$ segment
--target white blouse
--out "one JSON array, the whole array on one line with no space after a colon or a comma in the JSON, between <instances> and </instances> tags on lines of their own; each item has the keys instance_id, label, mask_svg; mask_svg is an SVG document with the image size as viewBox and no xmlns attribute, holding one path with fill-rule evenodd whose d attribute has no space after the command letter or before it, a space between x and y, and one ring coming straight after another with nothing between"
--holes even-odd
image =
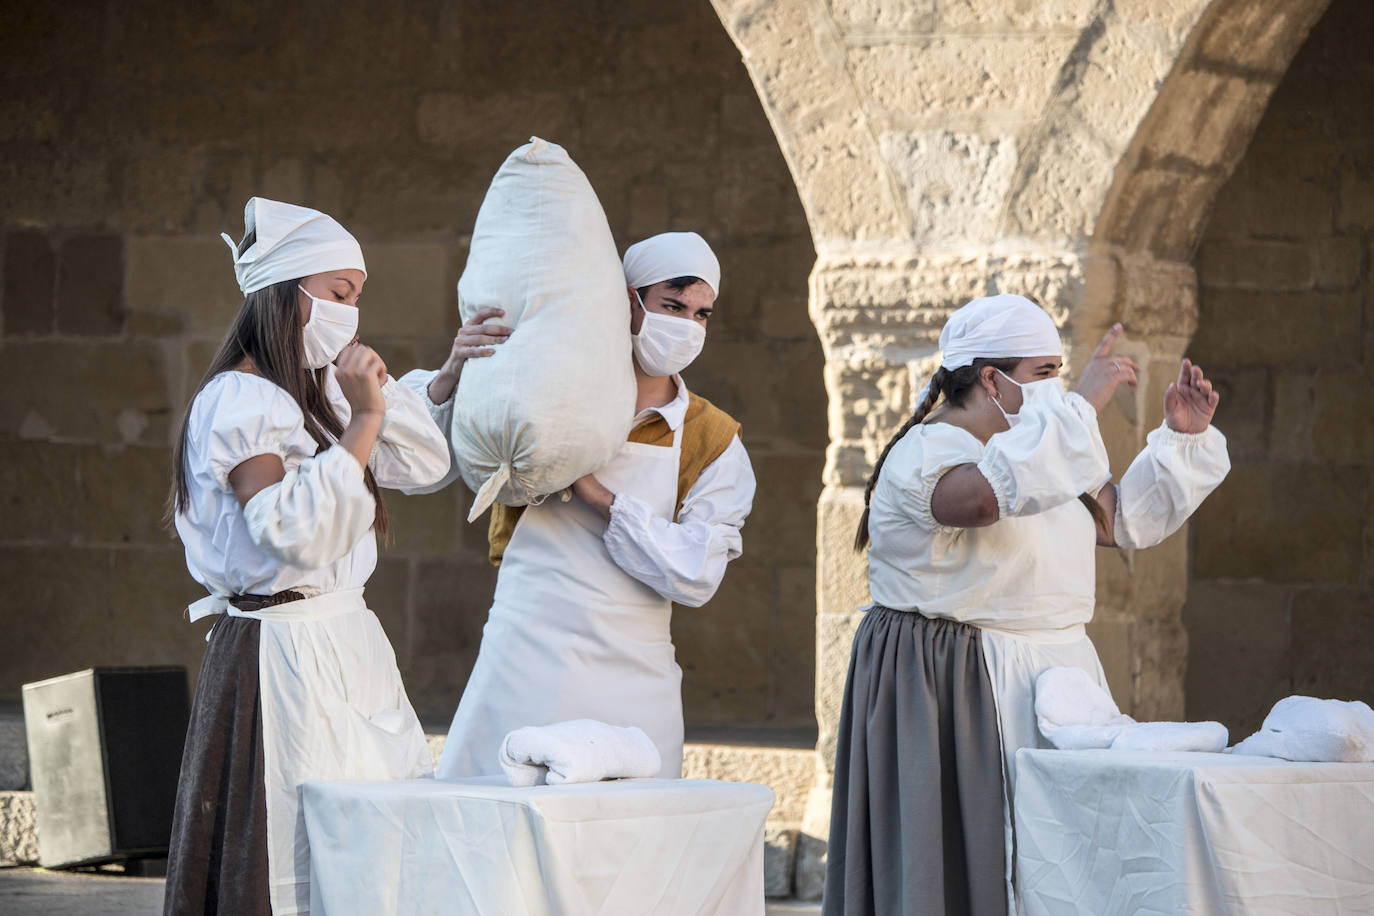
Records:
<instances>
[{"instance_id":1,"label":"white blouse","mask_svg":"<svg viewBox=\"0 0 1374 916\"><path fill-rule=\"evenodd\" d=\"M654 515L648 504L628 494L618 494L611 506L611 518L603 538L612 559L624 572L676 603L697 608L711 599L723 578L727 563L742 554L741 528L752 507L756 484L747 452L737 435L721 455L704 468L686 495L676 521ZM453 394L444 404L433 404L426 391L434 371L417 370L403 376L400 383L415 392L429 408L438 427L447 431L452 422ZM647 408L635 417L636 426L659 414L675 432L682 427L689 404L689 393L681 378L675 376L678 386L675 400L659 408ZM431 492L459 477L456 463L439 483L412 492Z\"/></svg>"},{"instance_id":2,"label":"white blouse","mask_svg":"<svg viewBox=\"0 0 1374 916\"><path fill-rule=\"evenodd\" d=\"M291 588L310 596L364 586L375 567L377 552L373 523L376 505L364 482L362 468L349 452L336 444L316 455L318 446L306 431L301 410L288 393L262 377L230 370L211 379L194 400L190 411L186 452L189 498L175 519L191 575L213 595L270 594ZM449 470L446 441L415 394L389 378L381 389L387 410L368 463L380 487L416 487L439 479ZM241 508L229 482L229 473L244 460L267 453L280 456L286 471L284 480L263 489ZM326 370L324 392L345 427L352 413L330 365Z\"/></svg>"},{"instance_id":3,"label":"white blouse","mask_svg":"<svg viewBox=\"0 0 1374 916\"><path fill-rule=\"evenodd\" d=\"M1077 394L1044 391L1021 407L1021 419L1012 429L992 436L986 445L962 428L939 422L915 426L890 451L870 500L869 584L874 601L885 606L1014 633L1072 632L1091 619L1094 606L1096 528L1088 511L1076 498L1081 492L1097 493L1110 477L1094 409ZM1224 435L1212 427L1194 436L1156 429L1121 481L1116 527L1117 542L1126 547L1149 547L1175 531L1229 471ZM977 528L946 527L937 522L929 507L934 488L947 471L964 464L975 464L996 493L1001 517L995 524Z\"/></svg>"}]
</instances>

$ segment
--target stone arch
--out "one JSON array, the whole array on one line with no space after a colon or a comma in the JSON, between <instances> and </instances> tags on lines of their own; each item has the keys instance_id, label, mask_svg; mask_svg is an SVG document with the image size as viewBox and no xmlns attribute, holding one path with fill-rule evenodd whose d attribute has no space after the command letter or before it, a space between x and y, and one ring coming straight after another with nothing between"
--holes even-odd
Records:
<instances>
[{"instance_id":1,"label":"stone arch","mask_svg":"<svg viewBox=\"0 0 1374 916\"><path fill-rule=\"evenodd\" d=\"M818 520L817 710L821 775L803 842L798 890L807 893L806 844L823 844L827 783L850 640L867 596L862 561L849 547L869 467L888 435L906 416L921 378L930 371L939 328L949 310L990 289L1017 289L1047 304L1067 337L1071 368L1115 319L1128 325L1127 353L1146 359L1146 377L1136 397L1122 396L1104 413L1103 430L1116 464L1123 467L1159 419L1161 396L1196 325L1196 277L1190 261L1216 193L1238 162L1281 75L1329 0L1065 0L1051 4L960 0L711 0L748 68L802 198L818 257L811 276L810 311L825 348L830 434ZM1148 718L1181 716L1185 636L1179 618L1186 582L1186 540L1181 534L1150 553L1099 560L1099 619L1090 627L1122 707Z\"/></svg>"}]
</instances>

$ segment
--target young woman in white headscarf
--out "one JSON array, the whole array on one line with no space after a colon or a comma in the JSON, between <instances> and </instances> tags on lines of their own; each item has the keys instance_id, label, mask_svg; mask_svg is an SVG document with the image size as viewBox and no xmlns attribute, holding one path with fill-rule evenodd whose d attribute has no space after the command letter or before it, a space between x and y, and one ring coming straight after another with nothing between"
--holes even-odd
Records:
<instances>
[{"instance_id":1,"label":"young woman in white headscarf","mask_svg":"<svg viewBox=\"0 0 1374 916\"><path fill-rule=\"evenodd\" d=\"M211 594L188 609L191 620L214 614L191 714L179 783L165 894L166 914L302 914L309 910L308 846L297 786L310 779L419 777L433 770L423 732L403 688L391 645L362 594L377 561L377 536L388 529L380 489L430 484L448 472L448 446L420 399L391 379L377 353L356 341L358 302L367 274L359 244L335 220L315 210L253 197L245 207L245 238L229 244L244 302L190 404L175 449L170 508L191 575Z\"/></svg>"},{"instance_id":2,"label":"young woman in white headscarf","mask_svg":"<svg viewBox=\"0 0 1374 916\"><path fill-rule=\"evenodd\" d=\"M1224 437L1210 423L1219 398L1200 368L1185 360L1164 398L1164 421L1118 483L1113 484L1096 417L1120 384L1137 384L1137 363L1110 352L1122 326L1110 329L1071 393L1058 378L1063 361L1059 332L1044 310L1023 296L997 295L972 301L951 315L940 337L942 364L921 394L915 412L884 449L869 481L855 547L868 547L869 583L873 601L855 635L839 730L823 912L837 914L1005 914L1012 911L1010 802L1014 788L1014 754L1021 747L1048 746L1037 730L1032 696L1036 675L1053 666L1078 666L1106 690L1104 671L1083 627L1094 614L1095 545L1140 548L1156 544L1177 530L1230 469Z\"/></svg>"}]
</instances>

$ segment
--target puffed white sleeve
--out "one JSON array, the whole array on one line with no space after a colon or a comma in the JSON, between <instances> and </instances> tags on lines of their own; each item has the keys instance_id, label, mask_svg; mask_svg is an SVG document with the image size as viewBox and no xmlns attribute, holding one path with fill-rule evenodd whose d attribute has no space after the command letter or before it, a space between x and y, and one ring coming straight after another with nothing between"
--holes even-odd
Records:
<instances>
[{"instance_id":1,"label":"puffed white sleeve","mask_svg":"<svg viewBox=\"0 0 1374 916\"><path fill-rule=\"evenodd\" d=\"M410 388L389 377L381 389L386 408L381 427L369 459L369 465L379 486L395 489L432 486L445 478L450 469L451 459L446 425L440 429L427 406L427 393L423 398Z\"/></svg>"},{"instance_id":2,"label":"puffed white sleeve","mask_svg":"<svg viewBox=\"0 0 1374 916\"><path fill-rule=\"evenodd\" d=\"M873 501L891 505L926 529L958 536L965 529L942 525L934 516L931 505L934 490L946 473L956 467L977 463L982 455L980 445L973 436L960 428L945 423L935 423L916 427L894 447L884 464L879 483L873 494Z\"/></svg>"},{"instance_id":3,"label":"puffed white sleeve","mask_svg":"<svg viewBox=\"0 0 1374 916\"><path fill-rule=\"evenodd\" d=\"M201 454L217 485L225 492L233 492L228 476L236 467L251 458L263 455L275 455L284 462L291 453L299 454L301 449L313 449L314 443L304 431L302 412L293 399L282 389L265 379L243 373L226 373L211 382L196 399L190 422L194 449Z\"/></svg>"},{"instance_id":4,"label":"puffed white sleeve","mask_svg":"<svg viewBox=\"0 0 1374 916\"><path fill-rule=\"evenodd\" d=\"M729 561L742 553L741 528L752 507L756 481L745 449L737 435L720 455L703 470L683 500L676 522L654 514L648 503L625 493L617 494L610 508L611 518L603 539L614 562L626 573L678 604L696 608L706 603L715 594Z\"/></svg>"},{"instance_id":5,"label":"puffed white sleeve","mask_svg":"<svg viewBox=\"0 0 1374 916\"><path fill-rule=\"evenodd\" d=\"M245 505L243 511L249 534L255 544L278 561L308 570L324 567L349 553L370 530L374 522L376 504L364 481L362 465L342 446L335 445L305 460L287 472L282 480L258 492Z\"/></svg>"},{"instance_id":6,"label":"puffed white sleeve","mask_svg":"<svg viewBox=\"0 0 1374 916\"><path fill-rule=\"evenodd\" d=\"M1117 546L1138 549L1158 544L1178 530L1203 501L1220 483L1231 469L1225 436L1213 426L1197 434L1178 433L1163 425L1149 433L1146 445L1131 464L1119 483L1114 535Z\"/></svg>"},{"instance_id":7,"label":"puffed white sleeve","mask_svg":"<svg viewBox=\"0 0 1374 916\"><path fill-rule=\"evenodd\" d=\"M1096 493L1110 477L1108 459L1098 426L1096 411L1080 394L1048 392L1028 398L1019 411L1020 420L1010 429L991 436L976 467L988 481L996 497L1001 517L1033 515L1069 501L1086 492Z\"/></svg>"},{"instance_id":8,"label":"puffed white sleeve","mask_svg":"<svg viewBox=\"0 0 1374 916\"><path fill-rule=\"evenodd\" d=\"M444 473L430 483L398 487L406 495L420 495L435 492L454 482L460 475L458 466L453 454L449 432L451 425L457 385L446 401L436 405L429 397L428 386L438 371L417 369L407 373L398 381L398 385L410 392L424 409L443 440L443 448L448 460L448 465Z\"/></svg>"}]
</instances>

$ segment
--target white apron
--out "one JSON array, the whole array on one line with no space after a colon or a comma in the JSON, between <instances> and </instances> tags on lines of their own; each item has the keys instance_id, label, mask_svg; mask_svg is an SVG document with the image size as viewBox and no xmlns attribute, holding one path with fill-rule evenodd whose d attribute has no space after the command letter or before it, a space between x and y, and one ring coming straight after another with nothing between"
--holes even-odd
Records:
<instances>
[{"instance_id":1,"label":"white apron","mask_svg":"<svg viewBox=\"0 0 1374 916\"><path fill-rule=\"evenodd\" d=\"M264 751L270 900L274 916L310 912L309 849L298 786L312 779L406 779L430 775L432 766L423 731L403 689L392 648L376 616L366 607L362 587L245 612L214 596L190 606L191 619L217 612L259 620L259 687Z\"/></svg>"},{"instance_id":2,"label":"white apron","mask_svg":"<svg viewBox=\"0 0 1374 916\"><path fill-rule=\"evenodd\" d=\"M475 666L459 703L438 768L439 778L459 778L502 773L497 757L502 740L513 729L581 718L643 729L654 742L663 760L659 777L678 778L681 774L683 735L681 677L670 635L671 602L617 567L602 540L607 521L597 511L576 498L566 501L554 497L523 511L503 557L494 598ZM671 518L676 507L681 435L676 431L671 448L630 442L596 476L611 492L629 494L647 502L657 516Z\"/></svg>"}]
</instances>

